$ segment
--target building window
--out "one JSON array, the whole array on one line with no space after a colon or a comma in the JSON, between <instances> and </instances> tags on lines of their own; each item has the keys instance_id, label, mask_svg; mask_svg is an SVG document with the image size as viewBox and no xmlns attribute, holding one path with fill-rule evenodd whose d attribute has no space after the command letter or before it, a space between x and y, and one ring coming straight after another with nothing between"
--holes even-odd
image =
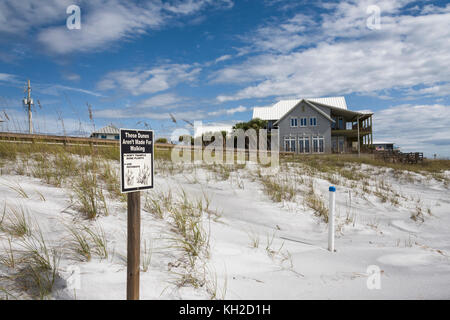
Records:
<instances>
[{"instance_id":1,"label":"building window","mask_svg":"<svg viewBox=\"0 0 450 320\"><path fill-rule=\"evenodd\" d=\"M296 150L296 138L294 137L285 137L284 140L285 147L285 151L290 152L295 152Z\"/></svg>"},{"instance_id":2,"label":"building window","mask_svg":"<svg viewBox=\"0 0 450 320\"><path fill-rule=\"evenodd\" d=\"M307 125L307 119L306 117L304 118L300 118L300 127L306 127Z\"/></svg>"},{"instance_id":3,"label":"building window","mask_svg":"<svg viewBox=\"0 0 450 320\"><path fill-rule=\"evenodd\" d=\"M316 126L317 124L317 118L315 117L311 117L310 120L310 126Z\"/></svg>"},{"instance_id":4,"label":"building window","mask_svg":"<svg viewBox=\"0 0 450 320\"><path fill-rule=\"evenodd\" d=\"M309 153L310 151L310 142L309 137L299 137L299 153Z\"/></svg>"},{"instance_id":5,"label":"building window","mask_svg":"<svg viewBox=\"0 0 450 320\"><path fill-rule=\"evenodd\" d=\"M108 137L105 135L101 135L102 140L103 139L106 139Z\"/></svg>"},{"instance_id":6,"label":"building window","mask_svg":"<svg viewBox=\"0 0 450 320\"><path fill-rule=\"evenodd\" d=\"M324 137L322 136L314 136L312 137L313 151L315 153L323 153L324 151Z\"/></svg>"},{"instance_id":7,"label":"building window","mask_svg":"<svg viewBox=\"0 0 450 320\"><path fill-rule=\"evenodd\" d=\"M290 119L291 123L291 127L297 127L298 123L297 122L298 119L296 118L292 118Z\"/></svg>"},{"instance_id":8,"label":"building window","mask_svg":"<svg viewBox=\"0 0 450 320\"><path fill-rule=\"evenodd\" d=\"M119 140L119 135L115 135L115 139L118 140Z\"/></svg>"}]
</instances>

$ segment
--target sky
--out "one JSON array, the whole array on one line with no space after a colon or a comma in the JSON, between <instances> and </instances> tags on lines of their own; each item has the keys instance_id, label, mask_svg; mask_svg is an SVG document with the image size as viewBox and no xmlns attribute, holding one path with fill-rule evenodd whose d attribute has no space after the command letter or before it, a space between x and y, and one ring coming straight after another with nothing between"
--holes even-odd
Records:
<instances>
[{"instance_id":1,"label":"sky","mask_svg":"<svg viewBox=\"0 0 450 320\"><path fill-rule=\"evenodd\" d=\"M178 128L191 130L190 123L201 120L204 125L228 125L251 119L253 107L271 105L282 99L345 96L349 109L374 112L374 140L395 142L404 151L422 151L428 156L450 157L450 3L445 1L373 0L350 1L214 0L129 1L107 0L0 0L0 117L5 121L0 124L0 130L27 130L27 115L22 103L26 81L30 78L35 105L33 115L35 132L62 134L87 135L94 129L110 124L126 128L152 128L157 136L170 137ZM80 9L80 29L72 28L74 11L67 8L76 4ZM92 120L89 116L88 106L92 109Z\"/></svg>"}]
</instances>

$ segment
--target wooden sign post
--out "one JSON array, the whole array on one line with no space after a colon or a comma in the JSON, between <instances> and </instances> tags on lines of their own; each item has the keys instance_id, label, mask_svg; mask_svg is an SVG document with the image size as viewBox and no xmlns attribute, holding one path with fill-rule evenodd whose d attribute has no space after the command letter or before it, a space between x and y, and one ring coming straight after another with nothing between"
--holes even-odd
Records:
<instances>
[{"instance_id":1,"label":"wooden sign post","mask_svg":"<svg viewBox=\"0 0 450 320\"><path fill-rule=\"evenodd\" d=\"M139 300L139 294L140 256L140 214L141 210L140 201L140 190L144 190L153 188L153 183L154 135L153 131L144 130L120 129L120 141L121 193L128 193L127 198L127 300Z\"/></svg>"},{"instance_id":2,"label":"wooden sign post","mask_svg":"<svg viewBox=\"0 0 450 320\"><path fill-rule=\"evenodd\" d=\"M127 300L138 300L139 298L140 254L140 191L128 193L127 198L127 205L128 207L127 212L128 216L127 223L127 230L128 234L127 241Z\"/></svg>"}]
</instances>

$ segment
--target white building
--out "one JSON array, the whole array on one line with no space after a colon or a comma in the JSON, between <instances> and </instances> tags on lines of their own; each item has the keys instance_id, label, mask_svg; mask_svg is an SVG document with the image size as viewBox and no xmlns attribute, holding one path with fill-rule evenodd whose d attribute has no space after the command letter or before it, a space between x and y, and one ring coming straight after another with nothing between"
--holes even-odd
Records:
<instances>
[{"instance_id":1,"label":"white building","mask_svg":"<svg viewBox=\"0 0 450 320\"><path fill-rule=\"evenodd\" d=\"M120 130L116 127L114 125L110 124L110 125L104 127L100 129L93 132L90 136L92 138L104 139L113 140L119 140L119 138Z\"/></svg>"}]
</instances>

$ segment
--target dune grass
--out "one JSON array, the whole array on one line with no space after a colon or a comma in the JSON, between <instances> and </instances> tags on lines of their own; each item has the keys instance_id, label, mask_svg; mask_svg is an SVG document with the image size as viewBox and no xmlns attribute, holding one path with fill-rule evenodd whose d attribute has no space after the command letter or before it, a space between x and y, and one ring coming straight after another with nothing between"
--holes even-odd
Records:
<instances>
[{"instance_id":1,"label":"dune grass","mask_svg":"<svg viewBox=\"0 0 450 320\"><path fill-rule=\"evenodd\" d=\"M0 222L0 230L12 236L16 237L20 237L31 236L32 232L32 225L30 216L27 210L24 206L9 206L5 203L2 216Z\"/></svg>"},{"instance_id":2,"label":"dune grass","mask_svg":"<svg viewBox=\"0 0 450 320\"><path fill-rule=\"evenodd\" d=\"M347 167L350 165L358 165L365 164L380 167L390 168L396 170L407 171L419 173L423 172L434 173L440 173L446 170L450 170L450 160L432 159L424 159L423 164L416 164L394 163L386 162L382 160L373 158L374 155L364 154L359 157L354 154L326 154L322 155L312 155L289 157L285 156L280 158L280 162L298 162L310 166L322 172L336 171L338 169Z\"/></svg>"}]
</instances>

